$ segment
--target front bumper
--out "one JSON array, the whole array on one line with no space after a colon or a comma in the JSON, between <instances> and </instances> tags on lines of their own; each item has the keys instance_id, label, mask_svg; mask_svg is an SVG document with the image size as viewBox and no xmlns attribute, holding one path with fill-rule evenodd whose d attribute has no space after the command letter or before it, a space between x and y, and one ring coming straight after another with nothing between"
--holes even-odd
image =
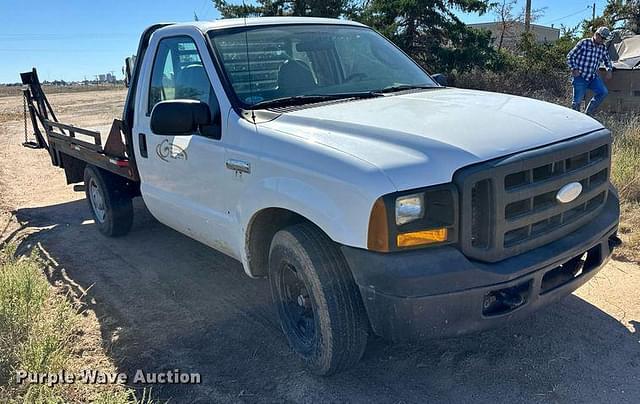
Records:
<instances>
[{"instance_id":1,"label":"front bumper","mask_svg":"<svg viewBox=\"0 0 640 404\"><path fill-rule=\"evenodd\" d=\"M595 219L576 231L549 244L496 263L484 263L468 259L456 247L448 246L386 254L342 246L342 250L359 287L372 329L376 334L393 341L409 341L435 337L455 336L495 327L511 320L522 319L538 309L569 294L592 278L606 263L617 241L616 233L619 219L619 201L615 191L609 193L608 201Z\"/></svg>"}]
</instances>

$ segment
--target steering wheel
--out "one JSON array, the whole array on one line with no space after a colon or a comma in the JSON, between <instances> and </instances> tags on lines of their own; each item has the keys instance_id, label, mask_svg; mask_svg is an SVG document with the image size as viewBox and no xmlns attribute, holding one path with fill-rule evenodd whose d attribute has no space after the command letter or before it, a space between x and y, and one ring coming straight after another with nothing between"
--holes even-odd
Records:
<instances>
[{"instance_id":1,"label":"steering wheel","mask_svg":"<svg viewBox=\"0 0 640 404\"><path fill-rule=\"evenodd\" d=\"M353 73L346 78L344 82L349 82L357 79L360 81L368 77L367 74L363 73Z\"/></svg>"}]
</instances>

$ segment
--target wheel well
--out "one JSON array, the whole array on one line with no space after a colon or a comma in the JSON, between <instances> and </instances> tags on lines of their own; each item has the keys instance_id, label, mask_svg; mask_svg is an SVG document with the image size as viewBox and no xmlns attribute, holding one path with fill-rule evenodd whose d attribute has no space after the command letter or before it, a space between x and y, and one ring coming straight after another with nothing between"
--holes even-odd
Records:
<instances>
[{"instance_id":1,"label":"wheel well","mask_svg":"<svg viewBox=\"0 0 640 404\"><path fill-rule=\"evenodd\" d=\"M270 245L274 235L279 231L291 225L305 222L312 223L308 219L294 212L280 208L267 208L255 214L249 225L246 242L247 256L250 274L257 277L266 276L268 272L268 265Z\"/></svg>"},{"instance_id":2,"label":"wheel well","mask_svg":"<svg viewBox=\"0 0 640 404\"><path fill-rule=\"evenodd\" d=\"M124 195L130 198L134 198L141 195L140 190L140 183L120 176L97 166L89 164L84 165L94 168L102 177L105 182L111 187L115 190Z\"/></svg>"}]
</instances>

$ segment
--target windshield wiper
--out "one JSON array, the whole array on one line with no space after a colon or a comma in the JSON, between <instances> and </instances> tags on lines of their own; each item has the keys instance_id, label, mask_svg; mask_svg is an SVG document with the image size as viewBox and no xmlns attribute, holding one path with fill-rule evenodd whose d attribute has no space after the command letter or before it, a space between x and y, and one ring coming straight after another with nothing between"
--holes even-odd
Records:
<instances>
[{"instance_id":1,"label":"windshield wiper","mask_svg":"<svg viewBox=\"0 0 640 404\"><path fill-rule=\"evenodd\" d=\"M408 90L419 89L435 89L442 88L437 86L431 85L419 85L401 84L399 85L395 85L386 87L382 89L373 91L372 92L380 94L390 93Z\"/></svg>"},{"instance_id":2,"label":"windshield wiper","mask_svg":"<svg viewBox=\"0 0 640 404\"><path fill-rule=\"evenodd\" d=\"M295 106L336 100L353 98L356 99L372 98L382 96L378 92L367 91L365 92L341 93L337 94L315 95L301 95L278 98L271 100L262 101L252 105L250 109L262 109L289 106Z\"/></svg>"}]
</instances>

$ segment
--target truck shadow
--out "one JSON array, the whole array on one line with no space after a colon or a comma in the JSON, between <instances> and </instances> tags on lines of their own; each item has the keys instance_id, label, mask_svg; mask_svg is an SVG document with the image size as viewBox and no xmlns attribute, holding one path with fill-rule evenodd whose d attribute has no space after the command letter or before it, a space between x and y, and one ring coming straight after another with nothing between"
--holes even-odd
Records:
<instances>
[{"instance_id":1,"label":"truck shadow","mask_svg":"<svg viewBox=\"0 0 640 404\"><path fill-rule=\"evenodd\" d=\"M19 254L37 247L47 259L51 267L47 274L49 281L70 291L98 316L104 348L119 370L132 376L137 369L154 372L176 369L183 373L198 372L203 382L197 385L155 385L152 392L160 398L178 402L264 402L285 401L308 402L353 402L498 401L595 401L634 402L640 394L638 375L640 368L639 322L631 321L634 332L595 306L573 295L525 321L485 333L447 340L436 340L417 345L393 346L373 337L361 363L353 369L331 378L318 378L307 372L288 348L272 310L267 281L247 278L238 262L192 240L156 222L138 200L136 204L136 217L131 234L119 239L104 238L94 227L84 200L57 205L17 210L17 218L22 226ZM132 384L132 388L141 389L144 385ZM583 287L592 287L597 278Z\"/></svg>"}]
</instances>

